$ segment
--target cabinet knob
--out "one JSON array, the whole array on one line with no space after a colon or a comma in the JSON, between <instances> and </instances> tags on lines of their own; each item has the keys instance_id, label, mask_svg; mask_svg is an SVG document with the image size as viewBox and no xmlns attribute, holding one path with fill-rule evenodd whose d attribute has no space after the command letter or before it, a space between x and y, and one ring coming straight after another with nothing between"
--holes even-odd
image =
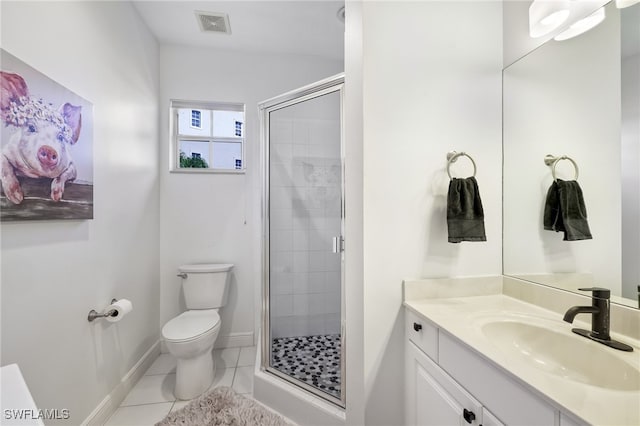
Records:
<instances>
[{"instance_id":1,"label":"cabinet knob","mask_svg":"<svg viewBox=\"0 0 640 426\"><path fill-rule=\"evenodd\" d=\"M417 332L421 330L422 329L422 325L418 323L415 323L414 321L413 325L413 329Z\"/></svg>"},{"instance_id":2,"label":"cabinet knob","mask_svg":"<svg viewBox=\"0 0 640 426\"><path fill-rule=\"evenodd\" d=\"M471 424L476 418L475 414L473 412L466 409L464 409L463 412L463 416L467 423Z\"/></svg>"}]
</instances>

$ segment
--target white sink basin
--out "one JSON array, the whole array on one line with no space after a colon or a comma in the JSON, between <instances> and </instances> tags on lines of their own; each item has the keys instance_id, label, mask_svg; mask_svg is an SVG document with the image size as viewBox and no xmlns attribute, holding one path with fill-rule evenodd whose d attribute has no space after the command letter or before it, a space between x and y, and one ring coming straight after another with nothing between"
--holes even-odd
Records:
<instances>
[{"instance_id":1,"label":"white sink basin","mask_svg":"<svg viewBox=\"0 0 640 426\"><path fill-rule=\"evenodd\" d=\"M480 327L483 334L507 356L533 366L548 373L579 382L608 389L624 391L640 391L640 365L632 365L613 349L570 332L567 328L562 329L563 323L550 321L542 323L533 318L495 319L484 321ZM634 355L626 356L633 360L638 360Z\"/></svg>"}]
</instances>

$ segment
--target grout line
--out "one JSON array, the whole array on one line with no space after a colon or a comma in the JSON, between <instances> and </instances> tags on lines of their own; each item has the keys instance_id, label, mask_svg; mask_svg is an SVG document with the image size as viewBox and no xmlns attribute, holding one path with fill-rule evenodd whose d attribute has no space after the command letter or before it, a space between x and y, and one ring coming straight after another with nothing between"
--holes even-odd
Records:
<instances>
[{"instance_id":1,"label":"grout line","mask_svg":"<svg viewBox=\"0 0 640 426\"><path fill-rule=\"evenodd\" d=\"M176 400L169 400L167 401L160 401L145 403L141 403L126 405L120 405L118 408L134 407L148 405L160 404L171 403L175 403Z\"/></svg>"},{"instance_id":2,"label":"grout line","mask_svg":"<svg viewBox=\"0 0 640 426\"><path fill-rule=\"evenodd\" d=\"M234 368L234 373L230 388L234 389L233 386L235 384L235 380L237 372L237 367Z\"/></svg>"},{"instance_id":3,"label":"grout line","mask_svg":"<svg viewBox=\"0 0 640 426\"><path fill-rule=\"evenodd\" d=\"M217 348L219 349L214 349L214 360L215 358L215 354L217 351L220 355L220 359L223 360L225 360L224 359L221 354L223 351L231 349L241 349L239 348ZM226 366L225 368L236 368L238 363L240 350L238 350L238 354L235 361L233 366Z\"/></svg>"},{"instance_id":4,"label":"grout line","mask_svg":"<svg viewBox=\"0 0 640 426\"><path fill-rule=\"evenodd\" d=\"M235 367L237 368L239 360L241 350L242 350L241 346L238 351L238 353L235 363ZM235 373L234 376L235 378Z\"/></svg>"},{"instance_id":5,"label":"grout line","mask_svg":"<svg viewBox=\"0 0 640 426\"><path fill-rule=\"evenodd\" d=\"M170 372L155 373L151 374L144 373L143 377L147 376L147 377L151 376L168 375L175 375L176 373L176 371L174 370Z\"/></svg>"},{"instance_id":6,"label":"grout line","mask_svg":"<svg viewBox=\"0 0 640 426\"><path fill-rule=\"evenodd\" d=\"M174 404L175 402L175 400L172 400L168 401L163 401L144 403L128 405L121 405L117 408L123 408L136 407L149 405L153 405L170 403Z\"/></svg>"}]
</instances>

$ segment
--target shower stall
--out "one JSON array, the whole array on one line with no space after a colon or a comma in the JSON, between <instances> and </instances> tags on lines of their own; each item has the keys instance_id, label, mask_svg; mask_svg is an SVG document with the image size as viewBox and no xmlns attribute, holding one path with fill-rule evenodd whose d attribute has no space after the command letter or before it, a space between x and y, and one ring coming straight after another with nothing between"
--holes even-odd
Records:
<instances>
[{"instance_id":1,"label":"shower stall","mask_svg":"<svg viewBox=\"0 0 640 426\"><path fill-rule=\"evenodd\" d=\"M342 111L344 76L341 74L271 99L260 104L263 170L263 310L261 338L261 366L262 370L343 408L345 393L343 274L344 242L343 149Z\"/></svg>"}]
</instances>

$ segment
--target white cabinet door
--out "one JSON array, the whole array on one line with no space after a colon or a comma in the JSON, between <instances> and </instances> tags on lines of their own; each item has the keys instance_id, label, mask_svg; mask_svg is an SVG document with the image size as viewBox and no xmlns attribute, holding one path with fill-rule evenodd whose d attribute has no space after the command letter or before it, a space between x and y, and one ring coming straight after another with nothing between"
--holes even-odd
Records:
<instances>
[{"instance_id":1,"label":"white cabinet door","mask_svg":"<svg viewBox=\"0 0 640 426\"><path fill-rule=\"evenodd\" d=\"M411 342L407 342L406 376L407 392L406 419L409 425L432 426L479 426L481 423L482 405L472 397Z\"/></svg>"},{"instance_id":2,"label":"white cabinet door","mask_svg":"<svg viewBox=\"0 0 640 426\"><path fill-rule=\"evenodd\" d=\"M501 422L492 414L485 408L483 408L483 419L482 426L503 426L505 425Z\"/></svg>"},{"instance_id":3,"label":"white cabinet door","mask_svg":"<svg viewBox=\"0 0 640 426\"><path fill-rule=\"evenodd\" d=\"M586 424L588 423L579 421L571 416L567 414L561 412L560 415L560 426L583 426L588 425Z\"/></svg>"},{"instance_id":4,"label":"white cabinet door","mask_svg":"<svg viewBox=\"0 0 640 426\"><path fill-rule=\"evenodd\" d=\"M422 368L420 364L417 364L416 379L416 425L427 426L458 425L462 426L461 421L461 414L464 408L454 399Z\"/></svg>"}]
</instances>

